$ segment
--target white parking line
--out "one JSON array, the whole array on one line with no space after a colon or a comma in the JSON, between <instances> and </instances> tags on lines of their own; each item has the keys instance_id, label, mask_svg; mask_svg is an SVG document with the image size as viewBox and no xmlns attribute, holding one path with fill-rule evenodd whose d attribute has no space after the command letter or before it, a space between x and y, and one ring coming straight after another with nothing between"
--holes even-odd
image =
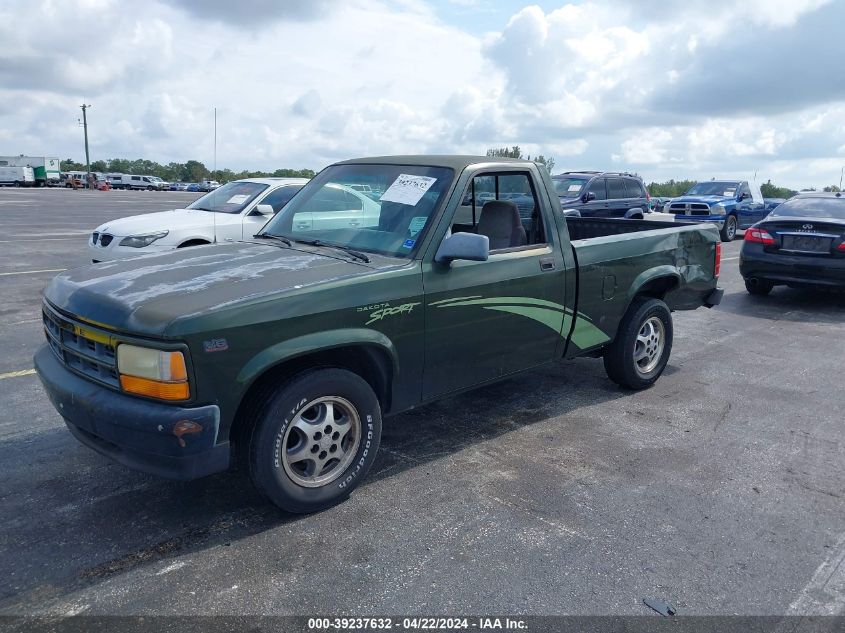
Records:
<instances>
[{"instance_id":1,"label":"white parking line","mask_svg":"<svg viewBox=\"0 0 845 633\"><path fill-rule=\"evenodd\" d=\"M73 237L52 238L32 239L5 240L0 240L0 243L25 243L27 242L36 243L44 241L58 241L77 240L84 236L80 236Z\"/></svg>"},{"instance_id":2,"label":"white parking line","mask_svg":"<svg viewBox=\"0 0 845 633\"><path fill-rule=\"evenodd\" d=\"M833 616L845 613L845 533L843 533L830 554L817 569L809 582L799 594L798 598L788 607L787 615L794 615Z\"/></svg>"},{"instance_id":3,"label":"white parking line","mask_svg":"<svg viewBox=\"0 0 845 633\"><path fill-rule=\"evenodd\" d=\"M6 276L28 274L48 273L55 272L62 272L68 269L44 269L42 270L38 270L20 271L0 273L0 276Z\"/></svg>"},{"instance_id":4,"label":"white parking line","mask_svg":"<svg viewBox=\"0 0 845 633\"><path fill-rule=\"evenodd\" d=\"M0 374L0 380L10 378L25 376L35 374L35 369L29 369L27 370L22 370L16 371Z\"/></svg>"}]
</instances>

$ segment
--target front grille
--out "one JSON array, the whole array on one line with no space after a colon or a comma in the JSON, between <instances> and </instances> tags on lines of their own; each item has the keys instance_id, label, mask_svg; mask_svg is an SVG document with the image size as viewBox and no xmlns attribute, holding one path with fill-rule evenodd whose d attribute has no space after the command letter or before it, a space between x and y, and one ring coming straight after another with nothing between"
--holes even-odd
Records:
<instances>
[{"instance_id":1,"label":"front grille","mask_svg":"<svg viewBox=\"0 0 845 633\"><path fill-rule=\"evenodd\" d=\"M710 207L704 203L670 203L670 211L677 214L686 215L704 215L702 216L710 215Z\"/></svg>"},{"instance_id":2,"label":"front grille","mask_svg":"<svg viewBox=\"0 0 845 633\"><path fill-rule=\"evenodd\" d=\"M98 382L117 388L119 384L116 366L115 349L111 343L93 339L94 335L99 339L108 338L108 334L93 329L88 326L82 325L60 316L45 307L42 314L46 337L53 351L62 363L71 369Z\"/></svg>"},{"instance_id":3,"label":"front grille","mask_svg":"<svg viewBox=\"0 0 845 633\"><path fill-rule=\"evenodd\" d=\"M102 234L100 237L100 246L105 247L109 245L113 239L113 236L108 234Z\"/></svg>"}]
</instances>

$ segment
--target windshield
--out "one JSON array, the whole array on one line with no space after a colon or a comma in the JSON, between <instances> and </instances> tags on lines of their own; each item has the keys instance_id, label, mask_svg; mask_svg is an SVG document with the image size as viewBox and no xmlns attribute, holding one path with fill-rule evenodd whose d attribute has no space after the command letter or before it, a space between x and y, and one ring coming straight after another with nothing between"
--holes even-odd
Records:
<instances>
[{"instance_id":1,"label":"windshield","mask_svg":"<svg viewBox=\"0 0 845 633\"><path fill-rule=\"evenodd\" d=\"M587 182L587 178L577 177L564 177L553 179L554 186L558 196L565 198L574 198L578 197L580 191Z\"/></svg>"},{"instance_id":2,"label":"windshield","mask_svg":"<svg viewBox=\"0 0 845 633\"><path fill-rule=\"evenodd\" d=\"M777 206L771 213L771 217L786 217L793 216L798 217L829 218L845 220L845 198L835 198L807 197L791 199Z\"/></svg>"},{"instance_id":3,"label":"windshield","mask_svg":"<svg viewBox=\"0 0 845 633\"><path fill-rule=\"evenodd\" d=\"M199 209L209 211L234 214L239 213L269 186L261 183L234 181L213 190L195 201L186 208L191 209Z\"/></svg>"},{"instance_id":4,"label":"windshield","mask_svg":"<svg viewBox=\"0 0 845 633\"><path fill-rule=\"evenodd\" d=\"M739 183L737 182L713 181L703 182L698 183L688 190L685 195L711 195L731 197L735 196Z\"/></svg>"},{"instance_id":5,"label":"windshield","mask_svg":"<svg viewBox=\"0 0 845 633\"><path fill-rule=\"evenodd\" d=\"M318 240L322 243L398 257L409 257L425 233L442 202L454 176L453 169L439 167L388 165L382 164L351 164L328 167L307 184L264 228L263 233L304 241ZM358 188L367 185L372 192L380 192L377 197L364 195Z\"/></svg>"}]
</instances>

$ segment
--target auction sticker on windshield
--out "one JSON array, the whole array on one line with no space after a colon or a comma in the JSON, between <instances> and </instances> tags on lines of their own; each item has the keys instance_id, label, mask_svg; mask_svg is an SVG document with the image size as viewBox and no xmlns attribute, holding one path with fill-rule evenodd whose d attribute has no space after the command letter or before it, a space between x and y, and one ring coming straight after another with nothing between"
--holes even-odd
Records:
<instances>
[{"instance_id":1,"label":"auction sticker on windshield","mask_svg":"<svg viewBox=\"0 0 845 633\"><path fill-rule=\"evenodd\" d=\"M249 198L249 194L240 194L231 196L228 200L226 204L242 204Z\"/></svg>"},{"instance_id":2,"label":"auction sticker on windshield","mask_svg":"<svg viewBox=\"0 0 845 633\"><path fill-rule=\"evenodd\" d=\"M396 179L380 198L381 202L395 202L411 206L415 206L430 187L436 182L436 178L431 177L400 174Z\"/></svg>"}]
</instances>

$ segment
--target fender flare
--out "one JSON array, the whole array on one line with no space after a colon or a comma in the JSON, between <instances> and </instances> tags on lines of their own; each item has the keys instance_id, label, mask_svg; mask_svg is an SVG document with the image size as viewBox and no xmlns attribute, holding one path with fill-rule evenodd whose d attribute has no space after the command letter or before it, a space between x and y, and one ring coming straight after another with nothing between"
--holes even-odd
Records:
<instances>
[{"instance_id":1,"label":"fender flare","mask_svg":"<svg viewBox=\"0 0 845 633\"><path fill-rule=\"evenodd\" d=\"M681 281L682 277L676 266L666 264L648 269L638 275L630 285L627 295L628 306L626 306L626 310L635 296L637 296L646 285L652 282L663 279L671 279L675 285L679 285Z\"/></svg>"},{"instance_id":2,"label":"fender flare","mask_svg":"<svg viewBox=\"0 0 845 633\"><path fill-rule=\"evenodd\" d=\"M386 353L390 360L393 379L399 374L398 356L395 347L388 337L375 330L364 328L345 328L307 334L277 343L261 351L251 358L241 369L236 379L242 393L246 392L255 381L266 372L283 363L312 353L329 351L337 348L353 346L362 346L375 347Z\"/></svg>"}]
</instances>

